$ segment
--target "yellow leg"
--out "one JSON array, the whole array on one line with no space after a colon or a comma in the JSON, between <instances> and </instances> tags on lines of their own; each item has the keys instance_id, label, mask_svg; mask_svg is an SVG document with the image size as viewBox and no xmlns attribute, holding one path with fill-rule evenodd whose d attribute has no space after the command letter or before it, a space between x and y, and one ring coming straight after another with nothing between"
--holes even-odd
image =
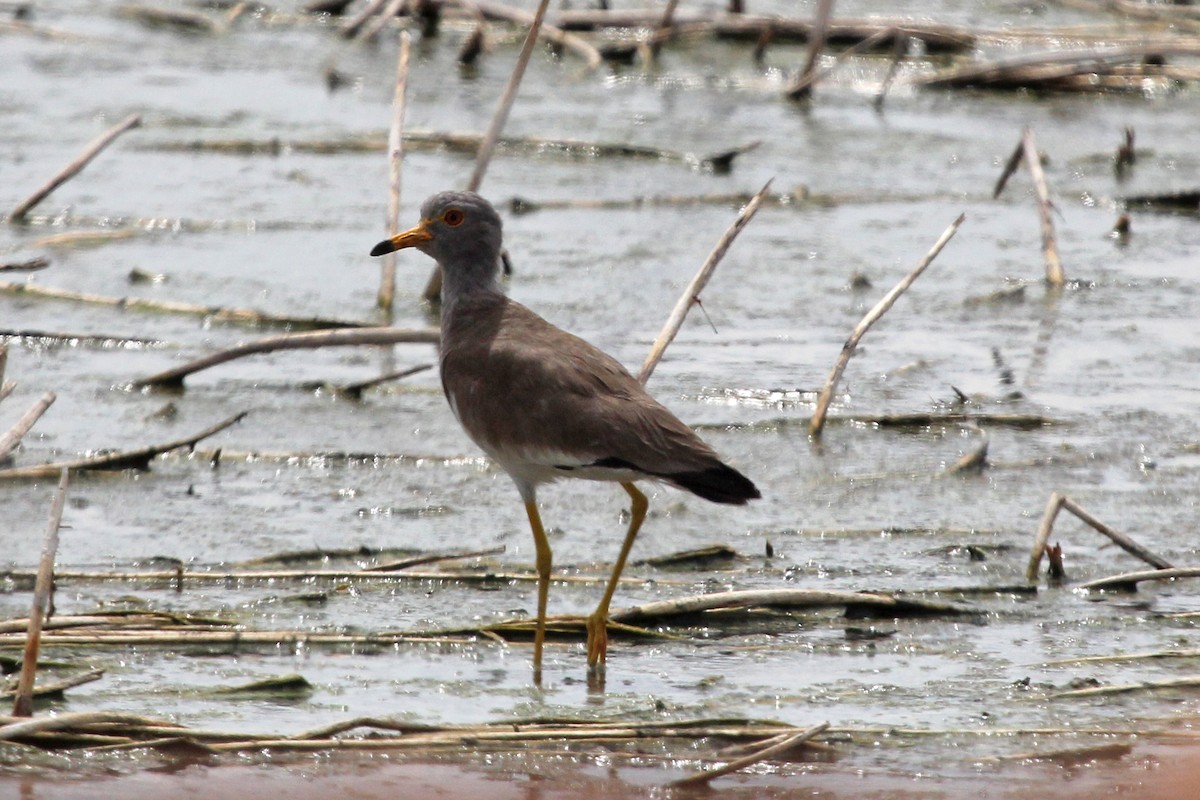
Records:
<instances>
[{"instance_id":1,"label":"yellow leg","mask_svg":"<svg viewBox=\"0 0 1200 800\"><path fill-rule=\"evenodd\" d=\"M535 684L540 685L542 674L542 656L545 633L548 593L552 562L552 555L549 543L538 512L536 501L528 500L525 505L534 539L536 555L536 568L538 576L537 596L537 613L533 665Z\"/></svg>"},{"instance_id":2,"label":"yellow leg","mask_svg":"<svg viewBox=\"0 0 1200 800\"><path fill-rule=\"evenodd\" d=\"M622 486L631 497L631 517L628 529L616 563L601 601L595 612L587 618L587 645L589 669L598 669L606 661L607 643L607 624L610 604L634 541L646 515L648 504L646 496L632 483L622 482Z\"/></svg>"}]
</instances>

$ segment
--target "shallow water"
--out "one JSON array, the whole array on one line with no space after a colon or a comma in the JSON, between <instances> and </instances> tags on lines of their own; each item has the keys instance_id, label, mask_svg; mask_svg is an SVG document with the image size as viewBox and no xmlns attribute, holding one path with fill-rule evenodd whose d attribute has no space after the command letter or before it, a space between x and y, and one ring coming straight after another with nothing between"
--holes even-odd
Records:
<instances>
[{"instance_id":1,"label":"shallow water","mask_svg":"<svg viewBox=\"0 0 1200 800\"><path fill-rule=\"evenodd\" d=\"M1035 96L893 91L882 115L871 108L878 63L839 70L807 111L779 100L784 71L802 61L801 48L775 46L760 70L744 45L707 43L669 48L659 69L585 72L573 56L534 58L506 132L516 135L628 142L702 155L761 139L725 177L675 161L625 161L500 152L483 187L495 202L752 192L770 178L779 193L802 187L846 202L765 207L737 241L703 297L711 325L694 313L652 378L651 389L763 489L763 501L733 510L657 488L635 559L720 541L746 556L727 569L697 573L632 567L615 605L728 588L907 590L1018 584L1048 493L1058 490L1176 564L1195 564L1197 351L1196 218L1135 213L1128 245L1110 239L1118 194L1194 188L1198 156L1186 145L1200 106L1195 90L1140 96ZM350 320L381 320L373 305L378 265L365 254L383 232L386 174L384 154L216 154L163 148L203 139L311 141L387 130L396 44L350 45L315 22L248 14L226 36L192 37L139 25L108 4L69 3L37 9L36 23L80 35L70 42L6 32L0 94L5 208L16 203L104 128L135 111L146 120L39 207L34 225L0 228L0 250L16 259L46 252L54 264L29 282L112 296L138 296ZM952 599L980 610L979 618L883 620L890 638L856 641L835 614L804 615L772 636L711 628L696 642L613 643L605 697L588 695L580 645L551 646L543 691L532 689L527 646L480 643L348 651L317 647L170 652L148 647L48 654L107 670L103 680L72 690L59 708L168 715L198 727L289 733L368 713L432 722L476 722L520 716L742 716L850 726L980 729L1190 727L1195 697L1183 690L1085 700L1050 700L1077 677L1119 684L1192 674L1191 659L1046 666L1045 661L1188 646L1194 623L1162 614L1199 610L1194 588L1186 582L1097 597L1062 587ZM218 470L203 456L161 458L149 473L74 477L58 560L59 570L127 570L164 556L203 570L288 551L366 547L430 551L506 546L486 568L516 572L533 560L525 514L507 477L487 466L450 416L432 371L368 394L360 404L295 387L304 380L352 381L435 358L429 346L318 350L245 359L190 377L182 396L128 390L130 381L264 332L184 317L0 294L3 328L152 338L161 346L69 346L12 338L7 375L19 385L0 409L1 431L47 389L59 397L16 455L17 466L178 437L245 409L250 417L201 446L225 453ZM736 213L734 205L548 210L504 217L516 298L637 367L683 287ZM61 614L132 605L224 616L253 629L415 630L476 624L533 611L532 583L467 584L403 580L354 583L315 608L286 598L332 585L190 585L180 594L157 586L63 581L56 597ZM1042 414L1056 423L1031 430L988 427L990 468L977 477L942 472L980 442L979 433L954 425L902 430L834 423L816 448L804 430L815 396L852 326L962 212L968 220L937 261L864 340L842 383L833 412L841 416L939 411L962 390L979 412ZM516 53L515 38L499 26L476 74L463 75L453 59L465 26L450 24L439 40L414 45L408 125L443 131L483 131ZM561 569L599 575L617 554L625 495L615 487L566 483L540 494ZM1026 125L1046 152L1068 289L1044 288L1036 214L1024 172L993 202L990 187ZM53 481L0 484L0 553L11 568L34 569ZM1074 582L1138 568L1140 564L1064 514L1056 529ZM403 221L433 191L465 183L472 159L448 151L412 151L405 162ZM1075 24L1088 18L1057 11L1030 18L1015 5L945 3L928 16L990 27ZM204 689L300 671L316 690L298 702L214 700ZM400 257L396 326L427 325L419 298L431 263L409 252ZM934 769L947 758L943 741L853 755L875 768ZM98 247L37 245L50 234L128 224L139 233ZM1135 127L1142 158L1126 183L1115 181L1110 158L1126 125ZM590 611L599 586L553 585L553 613ZM963 762L1024 745L984 737L955 745ZM24 617L30 595L10 584L0 612ZM351 78L349 88L329 94L320 74L328 63ZM974 301L1021 281L1023 297L1003 304ZM323 452L399 456L375 461L305 458ZM166 275L164 283L131 284L131 269ZM848 289L853 272L870 277L871 289ZM1003 385L993 349L1015 377Z\"/></svg>"}]
</instances>

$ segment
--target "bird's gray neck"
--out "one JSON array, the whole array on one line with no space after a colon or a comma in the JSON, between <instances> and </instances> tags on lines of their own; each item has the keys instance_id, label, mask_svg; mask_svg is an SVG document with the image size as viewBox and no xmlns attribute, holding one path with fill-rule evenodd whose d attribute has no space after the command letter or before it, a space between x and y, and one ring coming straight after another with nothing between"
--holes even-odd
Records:
<instances>
[{"instance_id":1,"label":"bird's gray neck","mask_svg":"<svg viewBox=\"0 0 1200 800\"><path fill-rule=\"evenodd\" d=\"M443 280L441 300L443 325L456 308L462 305L504 298L504 293L500 285L497 275L498 270L485 271L447 270L443 268Z\"/></svg>"}]
</instances>

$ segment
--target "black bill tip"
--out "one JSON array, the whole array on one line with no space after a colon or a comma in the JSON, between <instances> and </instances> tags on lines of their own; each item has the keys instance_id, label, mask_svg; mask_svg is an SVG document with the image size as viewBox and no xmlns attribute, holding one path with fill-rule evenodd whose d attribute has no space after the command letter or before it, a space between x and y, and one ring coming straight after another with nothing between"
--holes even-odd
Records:
<instances>
[{"instance_id":1,"label":"black bill tip","mask_svg":"<svg viewBox=\"0 0 1200 800\"><path fill-rule=\"evenodd\" d=\"M374 257L380 256L389 253L393 252L397 249L390 239L388 240L384 240L375 245L370 251L370 255Z\"/></svg>"}]
</instances>

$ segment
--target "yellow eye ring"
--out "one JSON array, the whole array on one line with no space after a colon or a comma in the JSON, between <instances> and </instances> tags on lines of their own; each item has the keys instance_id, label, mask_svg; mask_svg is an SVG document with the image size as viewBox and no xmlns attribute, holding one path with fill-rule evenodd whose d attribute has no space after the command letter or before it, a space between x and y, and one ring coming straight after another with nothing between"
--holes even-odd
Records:
<instances>
[{"instance_id":1,"label":"yellow eye ring","mask_svg":"<svg viewBox=\"0 0 1200 800\"><path fill-rule=\"evenodd\" d=\"M441 218L444 223L452 227L456 227L462 224L465 219L465 213L461 210L456 208L452 208L447 210L443 213Z\"/></svg>"}]
</instances>

